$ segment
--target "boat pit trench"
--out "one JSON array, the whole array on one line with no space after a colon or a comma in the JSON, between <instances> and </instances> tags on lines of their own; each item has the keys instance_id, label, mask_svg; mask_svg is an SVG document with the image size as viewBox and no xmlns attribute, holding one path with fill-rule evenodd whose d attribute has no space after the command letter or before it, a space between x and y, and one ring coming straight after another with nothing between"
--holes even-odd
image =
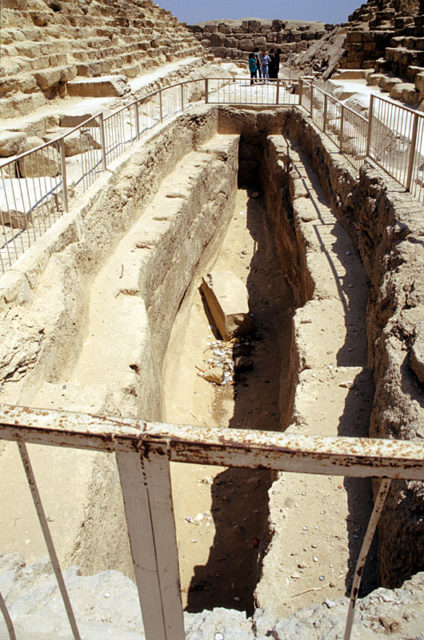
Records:
<instances>
[{"instance_id":1,"label":"boat pit trench","mask_svg":"<svg viewBox=\"0 0 424 640\"><path fill-rule=\"evenodd\" d=\"M141 144L101 190L53 228L25 259L29 270L6 276L1 321L4 348L20 357L4 358L0 402L175 423L279 431L304 435L414 437L424 404L421 383L408 355L418 334L419 300L412 297L423 277L406 244L422 230L422 207L369 166L357 174L306 117L295 109L256 110L204 106L167 125L146 144ZM317 600L342 596L350 589L352 573L372 506L372 485L366 480L172 464L172 482L184 606L191 612L220 606L252 612L256 605L282 617ZM76 563L85 574L110 568L132 573L119 481L112 455L56 450L33 445L29 448L59 554L65 564ZM420 489L399 482L393 489L379 530L379 545L372 550L363 581L364 594L381 583L391 587L420 569L420 537L404 525L423 510ZM14 522L13 535L5 527L0 534L1 552L21 551L30 561L44 554L36 520L14 446L5 443L0 451L4 493L14 496L13 504L3 502L1 516ZM245 283L254 331L227 342L220 338L200 289L203 276L212 271L230 271ZM408 308L418 312L401 315L397 302L406 283L412 283ZM220 385L206 379L211 368L223 369ZM402 380L394 371L402 360Z\"/></svg>"}]
</instances>

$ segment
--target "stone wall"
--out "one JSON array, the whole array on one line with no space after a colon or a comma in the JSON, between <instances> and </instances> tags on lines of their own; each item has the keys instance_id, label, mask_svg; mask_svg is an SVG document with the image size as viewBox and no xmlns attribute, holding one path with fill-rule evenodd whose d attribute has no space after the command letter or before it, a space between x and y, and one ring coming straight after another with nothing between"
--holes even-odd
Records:
<instances>
[{"instance_id":1,"label":"stone wall","mask_svg":"<svg viewBox=\"0 0 424 640\"><path fill-rule=\"evenodd\" d=\"M247 20L226 20L225 22L213 21L188 26L189 30L193 33L201 44L215 55L222 58L239 59L247 60L250 53L257 49L262 50L281 48L281 62L287 61L292 54L296 54L304 51L310 46L311 42L322 37L326 31L332 29L332 25L316 22L285 21L277 19L273 20L251 19Z\"/></svg>"},{"instance_id":2,"label":"stone wall","mask_svg":"<svg viewBox=\"0 0 424 640\"><path fill-rule=\"evenodd\" d=\"M179 58L203 54L203 48L183 25L168 11L161 8L150 0L98 0L88 3L83 0L60 0L56 2L44 0L2 0L1 13L0 76L0 118L8 118L29 113L56 97L65 97L68 93L68 84L76 78L88 78L120 73L124 79L137 76L141 72Z\"/></svg>"},{"instance_id":3,"label":"stone wall","mask_svg":"<svg viewBox=\"0 0 424 640\"><path fill-rule=\"evenodd\" d=\"M395 182L365 164L361 169L359 180L355 178L352 169L342 157L329 151L326 139L309 120L293 109L286 124L291 136L309 156L335 211L354 239L368 276L370 285L367 322L369 365L374 371L375 394L370 424L370 437L413 439L423 437L424 397L421 350L424 312L424 279L422 268L424 257L424 207L401 189ZM379 529L379 561L381 581L384 586L399 586L407 578L424 567L424 490L421 483L400 481L394 483L381 519Z\"/></svg>"},{"instance_id":4,"label":"stone wall","mask_svg":"<svg viewBox=\"0 0 424 640\"><path fill-rule=\"evenodd\" d=\"M148 145L141 143L132 156L84 210L77 207L38 244L33 246L27 259L27 268L1 279L2 305L0 315L1 352L0 357L1 400L5 403L85 411L102 415L137 417L154 420L161 418L161 377L162 361L175 315L204 248L216 234L223 233L233 209L237 182L238 136L221 137L222 144L207 145L217 130L216 111L203 108L190 116L181 118L153 138ZM49 469L49 474L39 473L40 490L48 502L53 534L62 560L78 562L85 572L117 567L126 572L131 572L120 488L114 456L69 451L67 456L59 449L41 448L32 455L34 467ZM91 288L98 272L111 257L131 227L126 246L122 246L116 282L108 281L112 301L120 306L115 317L109 306L105 313L109 334L103 345L105 360L85 381L75 371L88 331ZM197 151L188 182L167 186L160 214L148 205L168 176L185 155ZM14 535L13 550L19 544L31 513L30 503L22 505L21 492L16 490L13 507L20 513ZM6 473L4 457L8 457L7 482L13 486L20 463L1 449L2 473ZM0 536L2 552L10 535ZM64 494L64 485L73 489ZM115 331L111 324L116 316Z\"/></svg>"}]
</instances>

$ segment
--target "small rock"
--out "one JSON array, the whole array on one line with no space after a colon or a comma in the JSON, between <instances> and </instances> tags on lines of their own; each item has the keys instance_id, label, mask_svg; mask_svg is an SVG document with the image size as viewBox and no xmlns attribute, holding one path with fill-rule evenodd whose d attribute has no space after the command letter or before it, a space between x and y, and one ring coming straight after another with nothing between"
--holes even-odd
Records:
<instances>
[{"instance_id":1,"label":"small rock","mask_svg":"<svg viewBox=\"0 0 424 640\"><path fill-rule=\"evenodd\" d=\"M225 373L223 369L219 367L214 367L204 373L203 378L208 381L212 382L221 386L224 380Z\"/></svg>"},{"instance_id":2,"label":"small rock","mask_svg":"<svg viewBox=\"0 0 424 640\"><path fill-rule=\"evenodd\" d=\"M244 371L251 370L253 367L253 361L245 356L238 356L235 361L234 365L236 370L240 371Z\"/></svg>"},{"instance_id":3,"label":"small rock","mask_svg":"<svg viewBox=\"0 0 424 640\"><path fill-rule=\"evenodd\" d=\"M386 631L393 632L397 630L399 628L400 624L398 620L389 616L385 616L381 615L378 619L380 623L384 628Z\"/></svg>"},{"instance_id":4,"label":"small rock","mask_svg":"<svg viewBox=\"0 0 424 640\"><path fill-rule=\"evenodd\" d=\"M335 602L330 600L328 598L324 600L324 603L329 609L334 607L335 606Z\"/></svg>"},{"instance_id":5,"label":"small rock","mask_svg":"<svg viewBox=\"0 0 424 640\"><path fill-rule=\"evenodd\" d=\"M313 562L315 562L315 563L319 561L319 558L315 556L313 558Z\"/></svg>"},{"instance_id":6,"label":"small rock","mask_svg":"<svg viewBox=\"0 0 424 640\"><path fill-rule=\"evenodd\" d=\"M301 577L299 573L298 572L294 572L291 574L291 578L295 579L299 579Z\"/></svg>"}]
</instances>

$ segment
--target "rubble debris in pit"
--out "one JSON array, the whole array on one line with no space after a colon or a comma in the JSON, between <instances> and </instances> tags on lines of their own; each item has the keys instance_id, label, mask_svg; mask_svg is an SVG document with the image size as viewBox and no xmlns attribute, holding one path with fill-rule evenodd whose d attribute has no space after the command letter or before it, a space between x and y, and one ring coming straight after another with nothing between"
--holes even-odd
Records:
<instances>
[{"instance_id":1,"label":"rubble debris in pit","mask_svg":"<svg viewBox=\"0 0 424 640\"><path fill-rule=\"evenodd\" d=\"M220 340L207 343L207 350L212 352L210 357L205 362L205 366L210 368L204 368L196 367L203 373L202 377L206 380L221 385L233 385L238 372L250 371L253 367L253 361L247 357L252 348L250 337L237 337L228 342L224 342Z\"/></svg>"}]
</instances>

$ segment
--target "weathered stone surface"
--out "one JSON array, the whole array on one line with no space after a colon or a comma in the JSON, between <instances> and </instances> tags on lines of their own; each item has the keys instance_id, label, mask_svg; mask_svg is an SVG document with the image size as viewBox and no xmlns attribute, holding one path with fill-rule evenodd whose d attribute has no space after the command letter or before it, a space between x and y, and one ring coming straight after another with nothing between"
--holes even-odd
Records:
<instances>
[{"instance_id":1,"label":"weathered stone surface","mask_svg":"<svg viewBox=\"0 0 424 640\"><path fill-rule=\"evenodd\" d=\"M249 334L253 329L253 322L249 314L248 296L248 292L245 286L241 280L231 272L227 271L214 271L206 275L203 279L201 290L205 296L211 315L221 336L224 340L228 340L237 335Z\"/></svg>"},{"instance_id":2,"label":"weathered stone surface","mask_svg":"<svg viewBox=\"0 0 424 640\"><path fill-rule=\"evenodd\" d=\"M172 124L129 160L104 191L96 196L88 207L65 218L45 238L44 250L28 258L30 264L19 284L2 291L3 312L6 317L8 305L17 306L22 299L21 289L31 283L26 309L20 309L13 326L4 318L11 334L1 336L5 349L5 383L2 388L2 400L11 402L18 386L29 384L21 397L24 404L31 404L30 396L43 405L96 411L116 415L160 417L159 372L174 318L204 249L221 229L225 229L234 207L238 161L238 135L215 136L217 122L216 111L202 108ZM51 524L61 558L71 555L90 571L118 565L128 573L130 553L122 544L123 517L119 505L122 501L115 466L106 461L96 460L84 467L85 475L73 474L83 504L87 504L87 512L72 511L65 495L57 503L57 514ZM87 307L87 279L108 262L125 235L123 252L124 267L114 286L108 282L111 303L116 312L108 311L108 322L120 327L123 316L131 327L119 341L112 341L107 353L108 382L98 380L98 368L86 352L85 356L90 375L88 385L69 380L65 390L61 382L64 362L75 362L75 355L81 351L79 333L85 322ZM62 462L48 476L49 485L63 486L66 464ZM19 369L23 343L32 358L25 373ZM67 521L65 535L60 535L60 514L68 510L71 522ZM159 200L155 210L151 202L156 193ZM183 197L167 198L178 190ZM52 454L55 460L63 454L58 450ZM9 366L15 345L17 355ZM19 533L22 540L22 521L18 522ZM165 223L158 211L169 216ZM102 533L94 531L101 521ZM199 202L209 203L199 211ZM33 375L36 385L28 381ZM14 528L14 545L18 532ZM8 478L13 485L13 473ZM17 382L12 379L15 370Z\"/></svg>"},{"instance_id":3,"label":"weathered stone surface","mask_svg":"<svg viewBox=\"0 0 424 640\"><path fill-rule=\"evenodd\" d=\"M76 0L63 6L59 3L52 5L41 0L32 4L21 1L4 0L2 4L2 48L0 66L0 117L9 117L29 113L35 105L21 100L19 94L42 97L42 103L60 96L65 98L67 91L67 83L78 75L95 76L110 74L121 74L127 77L135 77L146 64L151 67L186 56L204 55L203 47L184 25L168 12L152 2L133 0L126 1L123 7L109 3L101 5L97 3L86 4L83 0ZM119 91L106 95L121 95Z\"/></svg>"},{"instance_id":4,"label":"weathered stone surface","mask_svg":"<svg viewBox=\"0 0 424 640\"><path fill-rule=\"evenodd\" d=\"M424 335L420 332L415 340L411 350L411 366L414 372L417 376L420 382L424 384Z\"/></svg>"},{"instance_id":5,"label":"weathered stone surface","mask_svg":"<svg viewBox=\"0 0 424 640\"><path fill-rule=\"evenodd\" d=\"M65 157L69 157L83 153L91 149L97 149L101 148L101 145L92 134L87 131L77 131L64 138ZM49 134L43 137L46 142L53 140L63 134L59 131L54 134Z\"/></svg>"},{"instance_id":6,"label":"weathered stone surface","mask_svg":"<svg viewBox=\"0 0 424 640\"><path fill-rule=\"evenodd\" d=\"M55 148L50 147L34 152L34 153L24 157L19 160L19 170L22 177L28 177L49 176L53 177L58 175L60 171L60 157L58 152ZM42 139L35 137L28 137L23 145L20 150L21 154L44 144Z\"/></svg>"},{"instance_id":7,"label":"weathered stone surface","mask_svg":"<svg viewBox=\"0 0 424 640\"><path fill-rule=\"evenodd\" d=\"M265 610L257 609L251 619L244 612L221 608L195 613L183 613L187 640L264 640L269 637L279 640L336 640L343 635L347 609L347 598L332 600L321 599L319 603L301 610L288 618L277 620ZM133 581L118 571L106 571L93 575L83 575L76 566L65 569L64 576L81 635L88 640L102 640L109 638L124 640L145 640L140 610L137 589ZM55 640L59 637L72 638L66 631L69 625L50 562L45 558L27 567L23 556L16 553L0 556L0 587L13 619L17 636L30 640ZM395 633L395 637L422 638L424 574L419 574L394 592L378 589L359 601L355 614L354 635L362 640L384 640L388 633ZM0 634L6 638L7 632L3 617L0 621Z\"/></svg>"},{"instance_id":8,"label":"weathered stone surface","mask_svg":"<svg viewBox=\"0 0 424 640\"><path fill-rule=\"evenodd\" d=\"M34 74L34 76L39 86L42 90L46 90L55 85L58 84L61 78L61 74L60 70L56 69L44 69L46 70L39 71Z\"/></svg>"},{"instance_id":9,"label":"weathered stone surface","mask_svg":"<svg viewBox=\"0 0 424 640\"><path fill-rule=\"evenodd\" d=\"M367 327L369 346L369 365L373 367L376 390L370 424L370 436L409 439L424 437L424 390L411 367L413 344L420 331L424 309L424 284L422 274L424 225L423 206L407 194L400 193L397 185L377 171L365 166L361 168L359 181L354 180L347 163L330 153L321 134L312 126L298 119L298 114L291 112L289 126L290 134L308 155L339 218L352 235L370 281ZM424 543L420 521L424 512L424 493L419 483L398 482L393 484L379 526L379 558L380 574L384 585L396 586L423 567Z\"/></svg>"},{"instance_id":10,"label":"weathered stone surface","mask_svg":"<svg viewBox=\"0 0 424 640\"><path fill-rule=\"evenodd\" d=\"M26 213L25 211L19 211L13 209L4 211L1 212L1 219L2 223L13 228L22 229L26 229L28 226L28 222L32 219Z\"/></svg>"},{"instance_id":11,"label":"weathered stone surface","mask_svg":"<svg viewBox=\"0 0 424 640\"><path fill-rule=\"evenodd\" d=\"M256 49L269 49L277 44L284 45L281 49L281 61L287 60L290 54L301 50L299 46L306 48L309 41L319 37L324 33L324 23L313 22L303 23L299 21L263 20L257 20L227 20L224 26L216 21L207 22L189 26L190 31L210 50L216 55L224 58L241 59L247 59L249 53ZM223 37L223 33L228 37Z\"/></svg>"},{"instance_id":12,"label":"weathered stone surface","mask_svg":"<svg viewBox=\"0 0 424 640\"><path fill-rule=\"evenodd\" d=\"M61 116L59 123L60 127L67 128L73 128L81 124L92 117L95 113L88 113L80 115L65 115Z\"/></svg>"},{"instance_id":13,"label":"weathered stone surface","mask_svg":"<svg viewBox=\"0 0 424 640\"><path fill-rule=\"evenodd\" d=\"M126 77L121 75L115 76L103 76L96 78L80 78L70 81L67 86L69 96L89 97L113 97L123 95L129 88Z\"/></svg>"},{"instance_id":14,"label":"weathered stone surface","mask_svg":"<svg viewBox=\"0 0 424 640\"><path fill-rule=\"evenodd\" d=\"M18 132L5 131L0 134L0 156L4 157L8 157L17 154L25 139L25 134Z\"/></svg>"}]
</instances>

